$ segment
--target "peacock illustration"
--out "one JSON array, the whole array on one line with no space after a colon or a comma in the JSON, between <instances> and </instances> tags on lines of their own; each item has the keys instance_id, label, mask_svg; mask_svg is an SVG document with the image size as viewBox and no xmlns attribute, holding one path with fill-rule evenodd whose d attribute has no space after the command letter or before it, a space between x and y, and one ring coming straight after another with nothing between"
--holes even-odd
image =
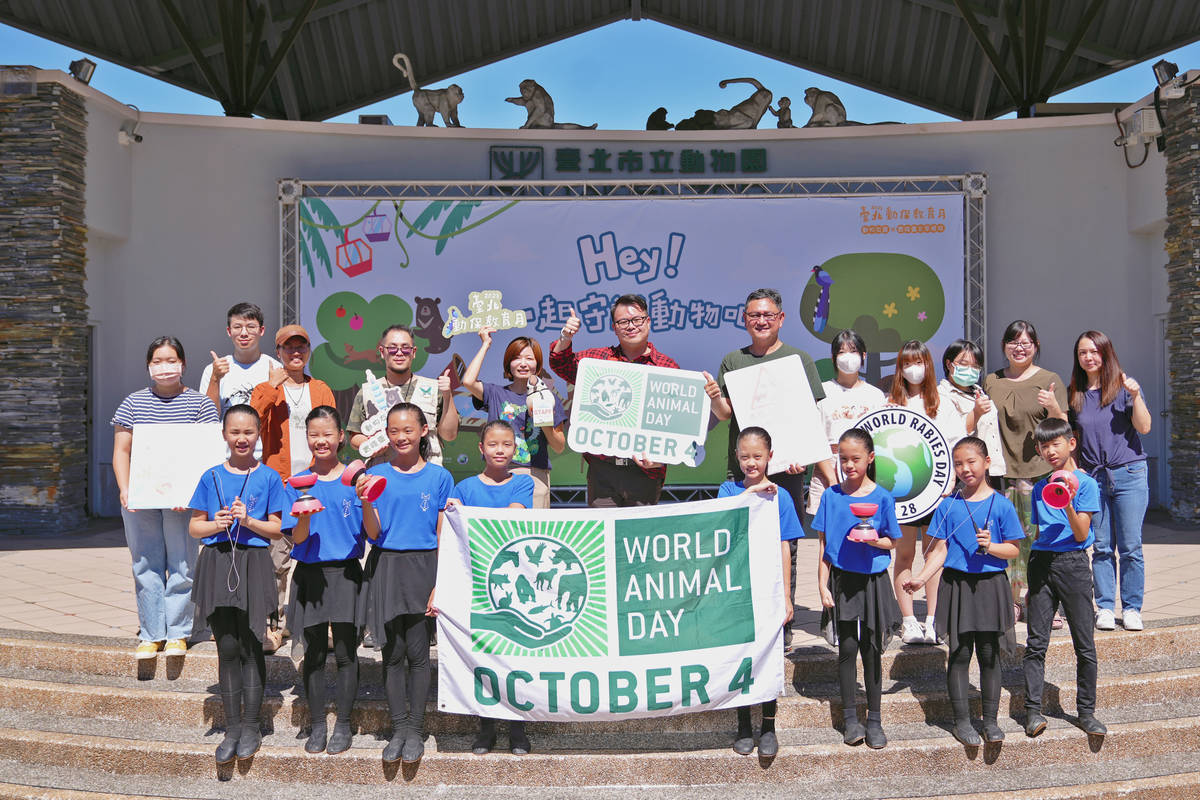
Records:
<instances>
[{"instance_id":1,"label":"peacock illustration","mask_svg":"<svg viewBox=\"0 0 1200 800\"><path fill-rule=\"evenodd\" d=\"M829 318L829 307L830 287L834 282L831 276L819 266L814 266L812 270L813 278L821 288L814 311L812 328L814 333L821 333L825 328Z\"/></svg>"}]
</instances>

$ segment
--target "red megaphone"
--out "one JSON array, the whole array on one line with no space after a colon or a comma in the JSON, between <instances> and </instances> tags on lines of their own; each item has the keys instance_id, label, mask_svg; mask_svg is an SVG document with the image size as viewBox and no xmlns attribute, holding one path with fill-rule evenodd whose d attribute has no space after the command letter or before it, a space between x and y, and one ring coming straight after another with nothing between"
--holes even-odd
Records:
<instances>
[{"instance_id":1,"label":"red megaphone","mask_svg":"<svg viewBox=\"0 0 1200 800\"><path fill-rule=\"evenodd\" d=\"M870 542L879 540L878 534L868 520L878 511L878 505L874 503L851 503L849 507L852 513L860 520L851 530L847 536L847 540L858 542Z\"/></svg>"},{"instance_id":2,"label":"red megaphone","mask_svg":"<svg viewBox=\"0 0 1200 800\"><path fill-rule=\"evenodd\" d=\"M1074 495L1078 490L1079 482L1075 474L1065 470L1058 470L1051 475L1041 493L1042 500L1051 507L1057 509L1062 509L1069 505Z\"/></svg>"},{"instance_id":3,"label":"red megaphone","mask_svg":"<svg viewBox=\"0 0 1200 800\"><path fill-rule=\"evenodd\" d=\"M365 499L369 502L374 502L383 492L387 484L386 477L366 474L366 466L362 460L355 460L346 466L341 477L342 483L347 486L356 487L360 479L364 480L365 488Z\"/></svg>"},{"instance_id":4,"label":"red megaphone","mask_svg":"<svg viewBox=\"0 0 1200 800\"><path fill-rule=\"evenodd\" d=\"M324 506L319 499L309 494L306 490L314 486L317 480L317 475L312 472L306 475L292 476L288 481L290 486L301 491L301 495L294 503L290 512L293 517L307 516L324 510Z\"/></svg>"}]
</instances>

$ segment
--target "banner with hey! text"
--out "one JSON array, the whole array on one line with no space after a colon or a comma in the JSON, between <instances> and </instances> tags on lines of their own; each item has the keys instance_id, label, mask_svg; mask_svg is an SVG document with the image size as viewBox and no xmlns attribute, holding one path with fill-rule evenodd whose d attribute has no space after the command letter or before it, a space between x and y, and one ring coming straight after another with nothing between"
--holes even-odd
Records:
<instances>
[{"instance_id":1,"label":"banner with hey! text","mask_svg":"<svg viewBox=\"0 0 1200 800\"><path fill-rule=\"evenodd\" d=\"M555 721L635 718L735 707L775 699L783 690L783 597L777 499L746 495L716 500L641 508L538 510L455 507L448 509L440 543L436 598L439 633L438 705L441 711L498 718Z\"/></svg>"}]
</instances>

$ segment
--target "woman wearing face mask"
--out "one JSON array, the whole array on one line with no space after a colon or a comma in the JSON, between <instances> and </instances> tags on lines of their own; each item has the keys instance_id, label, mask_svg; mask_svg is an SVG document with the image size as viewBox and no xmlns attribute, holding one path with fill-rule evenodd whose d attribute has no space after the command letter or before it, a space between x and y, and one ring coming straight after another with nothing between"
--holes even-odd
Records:
<instances>
[{"instance_id":1,"label":"woman wearing face mask","mask_svg":"<svg viewBox=\"0 0 1200 800\"><path fill-rule=\"evenodd\" d=\"M155 658L161 649L169 656L182 656L187 652L186 640L192 629L191 585L198 545L188 534L190 514L187 508L131 510L128 505L131 444L134 425L169 423L217 423L220 417L211 399L181 384L185 358L182 344L174 337L162 336L150 343L146 359L151 385L127 396L119 406L111 421L115 431L114 438L113 468L120 496L125 533L132 558L139 623L139 643L135 652L137 660Z\"/></svg>"},{"instance_id":2,"label":"woman wearing face mask","mask_svg":"<svg viewBox=\"0 0 1200 800\"><path fill-rule=\"evenodd\" d=\"M817 464L810 487L806 512L811 515L816 513L823 490L840 482L837 472L837 448L840 437L864 415L885 405L886 399L882 391L861 379L859 373L867 353L864 339L853 330L842 330L831 342L831 354L837 369L836 380L824 381L825 398L818 402L831 452L831 458Z\"/></svg>"},{"instance_id":3,"label":"woman wearing face mask","mask_svg":"<svg viewBox=\"0 0 1200 800\"><path fill-rule=\"evenodd\" d=\"M951 404L943 402L937 387L932 356L927 347L918 340L910 340L901 347L897 357L897 373L893 379L888 403L902 405L924 414L934 422L950 448L967 435L963 420ZM928 551L933 541L926 532L933 515L933 509L925 517L900 525L904 537L897 541L893 581L903 618L901 633L902 641L908 644L937 644L937 638L934 620L940 571L925 585L927 616L923 625L915 618L912 594L904 590L905 583L911 579L917 541L923 540L923 553Z\"/></svg>"},{"instance_id":4,"label":"woman wearing face mask","mask_svg":"<svg viewBox=\"0 0 1200 800\"><path fill-rule=\"evenodd\" d=\"M975 343L965 339L957 339L948 346L942 357L942 364L945 377L939 383L937 388L942 400L955 410L962 419L966 432L983 440L991 453L997 454L990 461L989 474L993 476L1003 476L1005 469L998 427L999 423L995 407L979 385L983 363L983 352Z\"/></svg>"}]
</instances>

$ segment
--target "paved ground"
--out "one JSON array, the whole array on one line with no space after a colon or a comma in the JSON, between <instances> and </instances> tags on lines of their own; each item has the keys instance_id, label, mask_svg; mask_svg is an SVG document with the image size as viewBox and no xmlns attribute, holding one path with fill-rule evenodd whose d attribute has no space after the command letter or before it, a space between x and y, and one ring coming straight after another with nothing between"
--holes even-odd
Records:
<instances>
[{"instance_id":1,"label":"paved ground","mask_svg":"<svg viewBox=\"0 0 1200 800\"><path fill-rule=\"evenodd\" d=\"M129 556L119 519L99 519L78 533L57 537L0 537L0 629L30 630L129 638L132 647L138 629ZM1147 568L1147 592L1143 615L1147 622L1200 615L1200 529L1179 526L1161 513L1151 513L1144 530L1144 549ZM819 605L816 590L816 542L801 540L797 583L795 644L803 645L817 640ZM1018 635L1023 638L1023 626L1019 626ZM923 604L918 600L918 614Z\"/></svg>"}]
</instances>

